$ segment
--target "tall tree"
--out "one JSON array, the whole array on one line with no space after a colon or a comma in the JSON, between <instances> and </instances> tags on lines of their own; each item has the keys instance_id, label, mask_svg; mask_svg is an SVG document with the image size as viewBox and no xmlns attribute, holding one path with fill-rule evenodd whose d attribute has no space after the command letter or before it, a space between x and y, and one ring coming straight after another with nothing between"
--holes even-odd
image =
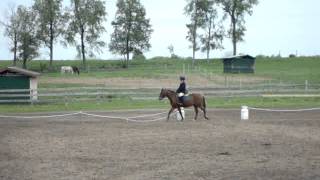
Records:
<instances>
[{"instance_id":1,"label":"tall tree","mask_svg":"<svg viewBox=\"0 0 320 180\"><path fill-rule=\"evenodd\" d=\"M167 48L168 48L171 58L174 56L174 47L171 43Z\"/></svg>"},{"instance_id":2,"label":"tall tree","mask_svg":"<svg viewBox=\"0 0 320 180\"><path fill-rule=\"evenodd\" d=\"M188 29L188 34L186 38L192 43L193 56L193 65L195 61L195 52L200 49L199 48L197 41L198 37L197 30L199 27L203 27L205 20L205 12L208 10L209 6L209 1L207 0L187 0L187 4L184 9L185 14L190 17L191 22L190 23L186 25Z\"/></svg>"},{"instance_id":3,"label":"tall tree","mask_svg":"<svg viewBox=\"0 0 320 180\"><path fill-rule=\"evenodd\" d=\"M34 20L36 16L36 15L33 10L23 6L19 6L17 9L17 13L16 13L18 25L18 29L17 34L18 32L17 41L17 50L19 59L23 60L23 68L26 68L27 61L31 60L38 56L39 54L39 48L40 44L39 41L39 37L37 33L38 31L38 24Z\"/></svg>"},{"instance_id":4,"label":"tall tree","mask_svg":"<svg viewBox=\"0 0 320 180\"><path fill-rule=\"evenodd\" d=\"M62 9L62 0L35 0L33 7L33 8L37 14L37 19L36 19L39 23L40 28L39 29L39 37L46 47L49 48L50 54L50 68L52 68L53 56L54 43L58 40L58 38L63 32L67 21L67 17L63 14Z\"/></svg>"},{"instance_id":5,"label":"tall tree","mask_svg":"<svg viewBox=\"0 0 320 180\"><path fill-rule=\"evenodd\" d=\"M210 4L208 9L205 15L205 21L204 26L205 34L200 37L202 45L201 50L202 52L206 52L207 54L207 60L209 60L210 56L210 51L212 50L219 49L223 49L222 43L224 35L224 30L220 22L216 22L218 18L218 13L216 7L216 5L214 1L210 1Z\"/></svg>"},{"instance_id":6,"label":"tall tree","mask_svg":"<svg viewBox=\"0 0 320 180\"><path fill-rule=\"evenodd\" d=\"M139 0L117 0L117 10L114 21L112 21L112 26L114 27L114 31L111 36L111 41L109 45L109 49L114 53L120 54L126 56L126 68L129 65L130 53L141 51L142 52L150 49L151 45L149 42L151 35L153 31L151 27L150 20L146 18L146 11L144 7Z\"/></svg>"},{"instance_id":7,"label":"tall tree","mask_svg":"<svg viewBox=\"0 0 320 180\"><path fill-rule=\"evenodd\" d=\"M86 55L88 54L92 57L94 56L94 52L98 52L98 53L102 52L101 48L105 47L105 42L99 39L104 32L106 31L103 24L106 20L106 13L105 2L100 0L71 0L71 4L72 10L69 15L71 20L66 35L67 42L71 44L76 46L79 56L82 57L83 63L84 68L86 68ZM75 39L80 38L80 43Z\"/></svg>"},{"instance_id":8,"label":"tall tree","mask_svg":"<svg viewBox=\"0 0 320 180\"><path fill-rule=\"evenodd\" d=\"M8 37L10 41L10 51L13 52L13 65L16 66L17 59L17 55L18 37L18 23L17 8L16 9L13 5L12 7L9 7L9 11L8 15L5 19L4 21L0 21L0 24L5 28L4 35Z\"/></svg>"},{"instance_id":9,"label":"tall tree","mask_svg":"<svg viewBox=\"0 0 320 180\"><path fill-rule=\"evenodd\" d=\"M230 17L231 21L231 26L228 33L232 40L233 48L233 55L237 55L237 43L243 41L243 37L246 30L245 25L245 18L244 20L245 14L247 14L252 15L253 11L252 12L253 6L258 4L258 0L218 0L222 7L225 13L225 17Z\"/></svg>"}]
</instances>

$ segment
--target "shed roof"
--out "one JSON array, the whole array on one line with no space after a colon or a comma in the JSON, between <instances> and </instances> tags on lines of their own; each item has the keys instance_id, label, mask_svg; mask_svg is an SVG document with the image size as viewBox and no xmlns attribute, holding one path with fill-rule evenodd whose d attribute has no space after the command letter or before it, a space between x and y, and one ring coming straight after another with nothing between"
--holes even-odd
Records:
<instances>
[{"instance_id":1,"label":"shed roof","mask_svg":"<svg viewBox=\"0 0 320 180\"><path fill-rule=\"evenodd\" d=\"M252 56L248 55L235 55L237 56L232 56L224 58L222 59L239 59L243 58L256 59Z\"/></svg>"},{"instance_id":2,"label":"shed roof","mask_svg":"<svg viewBox=\"0 0 320 180\"><path fill-rule=\"evenodd\" d=\"M36 77L40 75L40 73L33 71L28 70L17 67L8 67L4 69L1 69L0 71L0 75L11 73L16 74L24 75L30 77Z\"/></svg>"}]
</instances>

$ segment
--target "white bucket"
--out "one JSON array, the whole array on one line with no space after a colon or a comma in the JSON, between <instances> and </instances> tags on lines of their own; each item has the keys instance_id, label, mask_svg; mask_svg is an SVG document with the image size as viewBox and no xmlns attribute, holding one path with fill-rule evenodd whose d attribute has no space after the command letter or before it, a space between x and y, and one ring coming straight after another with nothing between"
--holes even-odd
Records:
<instances>
[{"instance_id":1,"label":"white bucket","mask_svg":"<svg viewBox=\"0 0 320 180\"><path fill-rule=\"evenodd\" d=\"M249 111L248 106L242 106L241 109L241 120L248 120L249 118Z\"/></svg>"},{"instance_id":2,"label":"white bucket","mask_svg":"<svg viewBox=\"0 0 320 180\"><path fill-rule=\"evenodd\" d=\"M179 122L180 120L181 122L182 118L180 114L178 109L176 112L176 117ZM181 109L181 113L183 117L184 120L185 116L185 112L183 107L179 108Z\"/></svg>"}]
</instances>

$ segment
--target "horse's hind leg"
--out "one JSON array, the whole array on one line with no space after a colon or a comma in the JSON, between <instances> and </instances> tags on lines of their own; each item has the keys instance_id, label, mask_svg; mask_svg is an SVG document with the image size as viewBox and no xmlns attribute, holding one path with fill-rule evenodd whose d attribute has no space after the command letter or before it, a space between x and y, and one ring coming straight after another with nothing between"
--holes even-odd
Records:
<instances>
[{"instance_id":1,"label":"horse's hind leg","mask_svg":"<svg viewBox=\"0 0 320 180\"><path fill-rule=\"evenodd\" d=\"M194 106L195 113L195 117L194 120L197 120L198 112L198 107L196 106Z\"/></svg>"},{"instance_id":2,"label":"horse's hind leg","mask_svg":"<svg viewBox=\"0 0 320 180\"><path fill-rule=\"evenodd\" d=\"M204 107L200 107L201 111L202 110L204 114L204 118L207 120L209 120L209 119L206 114L206 108Z\"/></svg>"}]
</instances>

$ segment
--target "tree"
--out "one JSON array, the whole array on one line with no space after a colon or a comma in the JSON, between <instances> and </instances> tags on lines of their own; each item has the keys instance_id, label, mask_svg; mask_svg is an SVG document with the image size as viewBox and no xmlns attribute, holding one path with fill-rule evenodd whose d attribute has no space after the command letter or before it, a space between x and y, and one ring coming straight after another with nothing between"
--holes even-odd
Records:
<instances>
[{"instance_id":1,"label":"tree","mask_svg":"<svg viewBox=\"0 0 320 180\"><path fill-rule=\"evenodd\" d=\"M187 0L187 4L184 9L186 15L191 17L191 21L190 23L186 25L188 29L188 34L186 38L192 43L193 57L193 65L195 61L195 52L200 49L199 48L197 43L198 33L197 35L197 30L199 27L203 27L205 20L205 12L208 10L209 6L209 1L207 0Z\"/></svg>"},{"instance_id":2,"label":"tree","mask_svg":"<svg viewBox=\"0 0 320 180\"><path fill-rule=\"evenodd\" d=\"M179 56L175 54L174 50L174 46L171 44L167 47L171 56L170 55L171 59L178 59L179 57Z\"/></svg>"},{"instance_id":3,"label":"tree","mask_svg":"<svg viewBox=\"0 0 320 180\"><path fill-rule=\"evenodd\" d=\"M83 63L84 68L86 68L86 54L89 54L90 57L93 57L95 52L101 53L102 52L101 48L105 46L105 42L100 40L99 39L102 34L106 31L102 23L106 20L105 2L98 0L71 0L71 4L72 10L69 15L71 21L67 30L66 34L66 38L67 42L71 44L76 46L78 53L78 55L82 57ZM75 39L80 38L80 43Z\"/></svg>"},{"instance_id":4,"label":"tree","mask_svg":"<svg viewBox=\"0 0 320 180\"><path fill-rule=\"evenodd\" d=\"M201 51L207 53L207 60L209 60L210 56L210 50L221 49L223 49L222 43L224 35L224 33L223 28L221 24L217 24L216 20L218 17L218 13L214 5L214 1L210 1L210 4L208 10L205 15L205 22L204 24L205 34L200 37L202 45L201 50Z\"/></svg>"},{"instance_id":5,"label":"tree","mask_svg":"<svg viewBox=\"0 0 320 180\"><path fill-rule=\"evenodd\" d=\"M171 56L171 58L174 54L174 46L171 44L167 47Z\"/></svg>"},{"instance_id":6,"label":"tree","mask_svg":"<svg viewBox=\"0 0 320 180\"><path fill-rule=\"evenodd\" d=\"M236 44L239 42L243 41L243 37L246 30L245 25L244 27L245 22L244 17L246 13L250 15L252 15L253 11L252 13L253 6L258 4L258 0L218 0L222 7L225 13L225 17L229 16L231 20L231 26L228 33L231 38L232 38L233 50L233 55L237 55L237 48Z\"/></svg>"},{"instance_id":7,"label":"tree","mask_svg":"<svg viewBox=\"0 0 320 180\"><path fill-rule=\"evenodd\" d=\"M8 8L10 9L9 12L8 17L6 17L7 22L3 21L0 22L0 23L5 29L4 35L8 37L10 41L10 44L12 44L12 46L10 49L11 52L13 52L13 65L16 66L17 56L18 37L18 21L17 12L17 8L13 7Z\"/></svg>"},{"instance_id":8,"label":"tree","mask_svg":"<svg viewBox=\"0 0 320 180\"><path fill-rule=\"evenodd\" d=\"M52 68L53 56L53 52L54 44L57 40L59 36L61 36L64 30L67 20L66 16L62 13L62 0L35 0L33 7L33 8L37 14L37 20L39 24L40 28L39 29L39 37L46 47L49 48L50 54L50 68Z\"/></svg>"},{"instance_id":9,"label":"tree","mask_svg":"<svg viewBox=\"0 0 320 180\"><path fill-rule=\"evenodd\" d=\"M18 6L16 15L17 21L17 35L18 33L17 40L17 50L19 59L23 60L23 68L26 68L26 65L27 61L31 60L38 56L39 54L39 48L40 44L38 39L39 39L37 32L38 24L34 20L36 16L32 9L29 9L23 6Z\"/></svg>"},{"instance_id":10,"label":"tree","mask_svg":"<svg viewBox=\"0 0 320 180\"><path fill-rule=\"evenodd\" d=\"M139 0L117 0L117 11L115 16L115 20L111 23L114 28L114 32L111 35L111 41L109 45L109 49L114 53L126 56L126 68L129 65L130 53L136 52L140 51L141 52L149 50L151 46L149 42L151 35L153 31L150 24L150 20L146 18L146 11L142 4L141 4Z\"/></svg>"}]
</instances>

